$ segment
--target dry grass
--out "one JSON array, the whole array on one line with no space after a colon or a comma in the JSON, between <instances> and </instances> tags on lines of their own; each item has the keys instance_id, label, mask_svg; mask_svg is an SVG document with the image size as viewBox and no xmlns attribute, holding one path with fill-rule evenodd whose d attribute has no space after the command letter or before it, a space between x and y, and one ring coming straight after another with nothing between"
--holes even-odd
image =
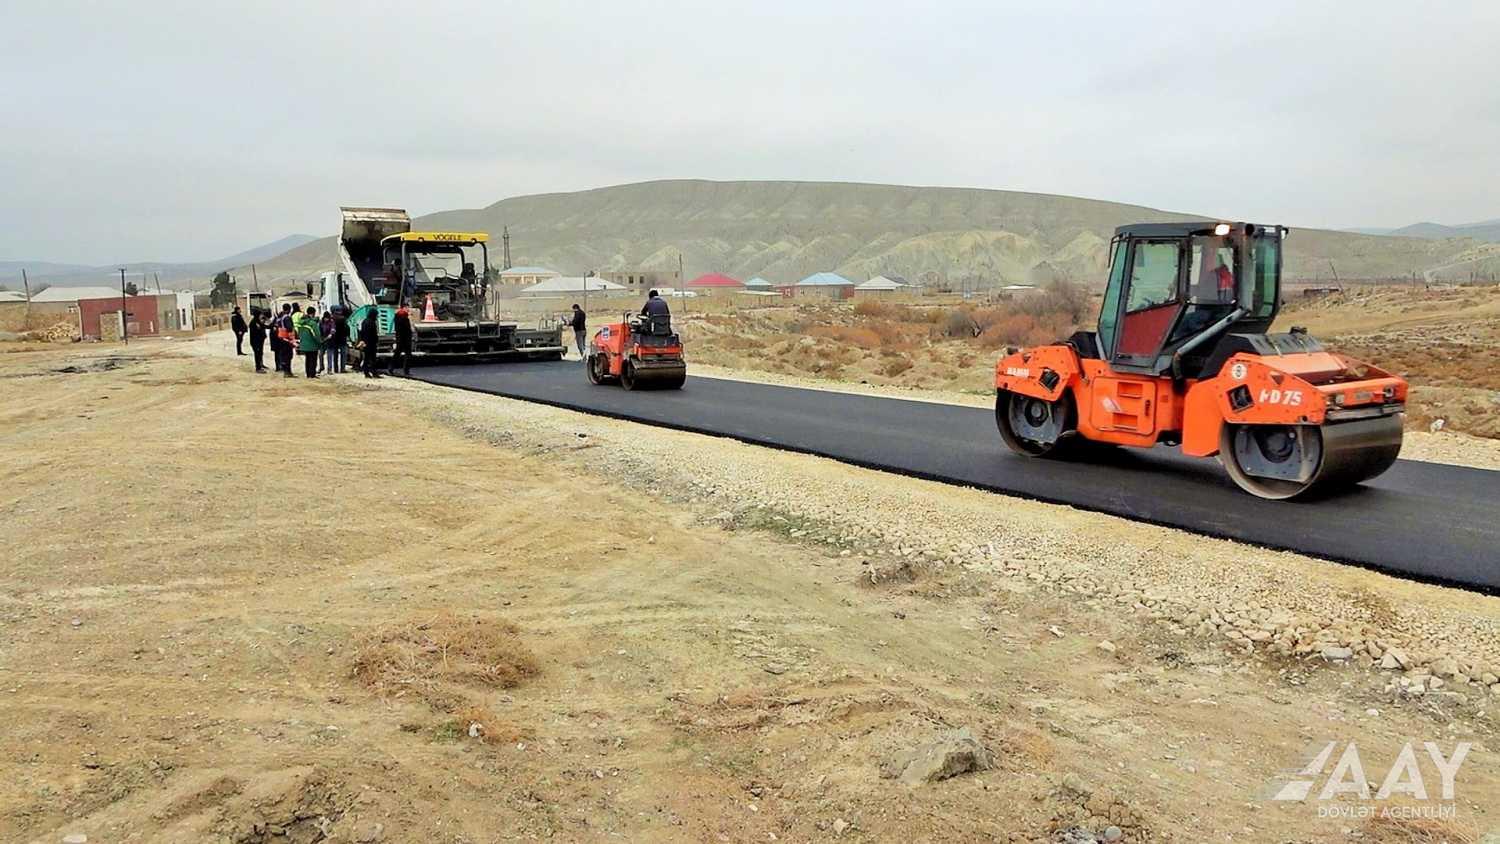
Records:
<instances>
[{"instance_id":1,"label":"dry grass","mask_svg":"<svg viewBox=\"0 0 1500 844\"><path fill-rule=\"evenodd\" d=\"M541 671L536 655L520 640L518 628L504 621L459 617L445 612L431 618L382 627L365 636L357 647L353 667L354 677L382 695L399 696L415 692L439 708L453 708L443 703L453 699L456 687L513 688Z\"/></svg>"},{"instance_id":2,"label":"dry grass","mask_svg":"<svg viewBox=\"0 0 1500 844\"><path fill-rule=\"evenodd\" d=\"M897 316L902 309L894 304L876 299L863 299L856 301L853 310L856 315L867 318L891 319Z\"/></svg>"},{"instance_id":3,"label":"dry grass","mask_svg":"<svg viewBox=\"0 0 1500 844\"><path fill-rule=\"evenodd\" d=\"M1378 815L1365 822L1363 841L1373 844L1476 844L1478 837L1474 832L1452 821L1426 818L1382 817Z\"/></svg>"},{"instance_id":4,"label":"dry grass","mask_svg":"<svg viewBox=\"0 0 1500 844\"><path fill-rule=\"evenodd\" d=\"M1059 283L1042 290L1019 295L993 294L982 303L932 299L884 298L846 302L811 300L779 304L774 308L704 313L697 317L687 335L692 359L731 368L752 369L838 380L957 391L986 392L992 384L992 366L997 350L1006 345L1031 346L1053 342L1069 335L1080 323L1092 321L1093 297L1078 285Z\"/></svg>"}]
</instances>

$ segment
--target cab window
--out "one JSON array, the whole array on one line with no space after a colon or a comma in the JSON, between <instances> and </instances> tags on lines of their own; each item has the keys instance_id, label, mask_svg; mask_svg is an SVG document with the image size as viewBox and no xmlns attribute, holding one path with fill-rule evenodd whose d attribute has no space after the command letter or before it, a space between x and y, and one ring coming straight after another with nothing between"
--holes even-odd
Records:
<instances>
[{"instance_id":1,"label":"cab window","mask_svg":"<svg viewBox=\"0 0 1500 844\"><path fill-rule=\"evenodd\" d=\"M1275 313L1278 305L1281 242L1279 236L1255 238L1252 243L1252 261L1255 284L1254 313L1258 318L1269 318Z\"/></svg>"},{"instance_id":2,"label":"cab window","mask_svg":"<svg viewBox=\"0 0 1500 844\"><path fill-rule=\"evenodd\" d=\"M1237 282L1235 271L1236 264L1234 249L1227 237L1200 237L1192 238L1192 255L1188 288L1189 302L1193 304L1231 304L1236 300Z\"/></svg>"},{"instance_id":3,"label":"cab window","mask_svg":"<svg viewBox=\"0 0 1500 844\"><path fill-rule=\"evenodd\" d=\"M1118 315L1118 309L1126 264L1126 241L1118 238L1114 241L1110 274L1098 322L1098 338L1100 346L1106 356L1113 352Z\"/></svg>"},{"instance_id":4,"label":"cab window","mask_svg":"<svg viewBox=\"0 0 1500 844\"><path fill-rule=\"evenodd\" d=\"M1177 285L1180 256L1179 244L1175 241L1163 242L1148 242L1138 242L1134 249L1127 312L1133 312L1175 302L1177 298Z\"/></svg>"}]
</instances>

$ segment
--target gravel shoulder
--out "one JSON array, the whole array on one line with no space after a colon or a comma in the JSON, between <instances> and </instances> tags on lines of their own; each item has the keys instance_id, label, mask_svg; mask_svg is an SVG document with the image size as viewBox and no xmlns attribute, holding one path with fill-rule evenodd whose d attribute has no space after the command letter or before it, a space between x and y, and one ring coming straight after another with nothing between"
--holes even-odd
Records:
<instances>
[{"instance_id":1,"label":"gravel shoulder","mask_svg":"<svg viewBox=\"0 0 1500 844\"><path fill-rule=\"evenodd\" d=\"M498 829L516 837L646 840L1092 840L1113 826L1125 842L1396 840L1403 827L1319 816L1315 803L1276 803L1266 797L1324 741L1353 741L1382 771L1406 741L1475 742L1460 776L1452 840L1500 827L1500 769L1494 754L1500 696L1483 682L1500 660L1500 600L1092 514L874 472L816 458L395 379L290 380L250 374L215 335L196 343L4 356L0 373L13 398L0 407L0 458L11 561L0 584L8 675L0 703L15 753L0 762L0 838L53 840L78 830L97 840L268 840L277 828L308 836L323 822L338 840L493 840ZM478 624L507 624L536 657L537 675L511 687L468 686L460 725L434 696L378 693L355 679L362 643L392 620L419 625L448 613ZM994 767L916 786L881 776L884 763L963 726L991 752Z\"/></svg>"}]
</instances>

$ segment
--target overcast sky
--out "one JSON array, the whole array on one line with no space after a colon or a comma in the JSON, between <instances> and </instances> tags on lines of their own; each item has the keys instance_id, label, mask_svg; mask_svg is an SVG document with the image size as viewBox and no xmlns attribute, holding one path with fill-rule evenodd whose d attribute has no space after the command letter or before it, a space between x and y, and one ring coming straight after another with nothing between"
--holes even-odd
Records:
<instances>
[{"instance_id":1,"label":"overcast sky","mask_svg":"<svg viewBox=\"0 0 1500 844\"><path fill-rule=\"evenodd\" d=\"M296 232L332 234L339 204L390 204L421 212L487 205L504 197L664 178L839 180L1000 188L1076 195L1306 226L1400 225L1421 220L1460 223L1500 217L1500 2L1230 2L1226 3L850 2L655 3L632 0L505 2L67 2L9 3L0 38L0 260L209 260Z\"/></svg>"}]
</instances>

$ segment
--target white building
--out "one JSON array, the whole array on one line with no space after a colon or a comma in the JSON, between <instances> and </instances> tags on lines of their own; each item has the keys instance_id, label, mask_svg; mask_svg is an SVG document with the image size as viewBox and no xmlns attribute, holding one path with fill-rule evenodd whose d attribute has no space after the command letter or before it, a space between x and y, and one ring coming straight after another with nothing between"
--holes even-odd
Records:
<instances>
[{"instance_id":1,"label":"white building","mask_svg":"<svg viewBox=\"0 0 1500 844\"><path fill-rule=\"evenodd\" d=\"M627 290L624 286L596 277L571 277L555 276L523 289L520 293L520 297L529 298L560 297L570 295L582 294L586 290L590 293L606 294L623 292Z\"/></svg>"},{"instance_id":2,"label":"white building","mask_svg":"<svg viewBox=\"0 0 1500 844\"><path fill-rule=\"evenodd\" d=\"M854 289L855 295L882 294L891 294L908 286L901 281L885 276L877 276L857 285Z\"/></svg>"},{"instance_id":3,"label":"white building","mask_svg":"<svg viewBox=\"0 0 1500 844\"><path fill-rule=\"evenodd\" d=\"M175 297L176 320L176 328L180 330L194 330L196 317L195 310L195 294L191 291L176 291L164 290L158 295L162 297L171 296Z\"/></svg>"},{"instance_id":4,"label":"white building","mask_svg":"<svg viewBox=\"0 0 1500 844\"><path fill-rule=\"evenodd\" d=\"M547 268L536 266L519 266L501 270L498 274L498 282L502 285L520 287L525 287L537 284L560 276L559 272Z\"/></svg>"}]
</instances>

